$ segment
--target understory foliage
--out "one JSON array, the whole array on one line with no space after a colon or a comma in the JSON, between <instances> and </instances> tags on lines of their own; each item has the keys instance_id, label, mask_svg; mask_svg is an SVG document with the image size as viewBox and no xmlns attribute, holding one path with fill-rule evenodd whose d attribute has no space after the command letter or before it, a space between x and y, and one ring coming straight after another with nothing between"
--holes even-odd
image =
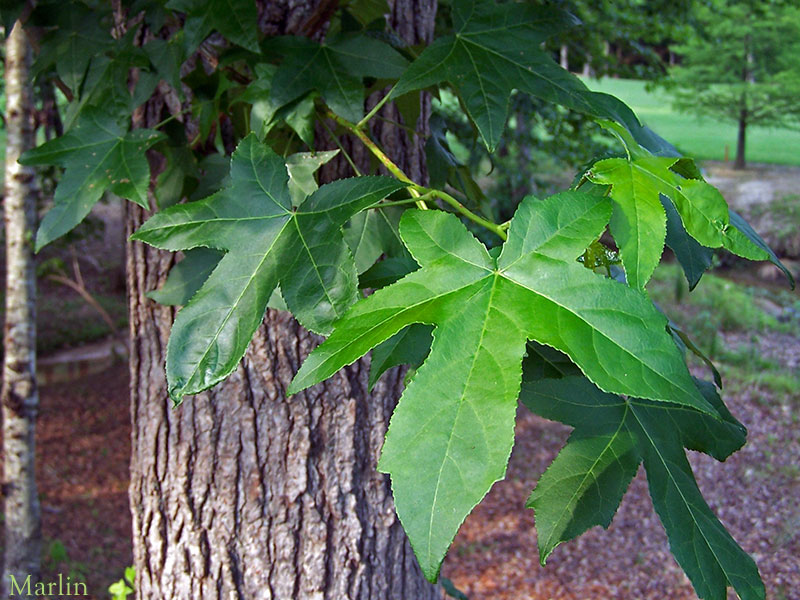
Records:
<instances>
[{"instance_id":1,"label":"understory foliage","mask_svg":"<svg viewBox=\"0 0 800 600\"><path fill-rule=\"evenodd\" d=\"M132 238L162 249L185 252L162 289L150 292L155 301L182 306L172 329L165 366L172 401L211 388L235 370L268 307L289 310L306 328L329 337L306 360L287 392L297 394L372 351L371 385L391 366L410 364L408 383L391 420L378 469L390 474L397 510L426 578L436 582L442 561L462 521L504 473L514 441L514 422L518 402L541 416L570 425L575 431L531 494L542 563L555 547L596 525L607 527L640 463L646 468L654 506L667 532L671 549L701 598L724 600L729 585L745 600L766 596L754 562L725 530L701 496L685 454L687 447L723 460L745 443L746 429L726 410L717 384L691 377L683 353L697 350L686 332L676 330L648 297L647 284L666 246L672 249L693 289L719 248L753 260L769 260L788 273L765 243L704 179L697 166L649 129L616 97L594 92L555 62L543 42L576 26L576 18L553 6L485 0L453 0L435 40L426 47L405 47L384 23L385 4L363 0L342 1L321 42L305 37L263 37L259 32L257 7L253 1L139 0L112 14L103 2L39 2L26 24L40 47L35 68L39 78L54 80L65 95L65 134L25 154L23 163L64 167L51 207L37 234L38 249L76 227L106 191L156 211ZM524 197L509 220L499 223L466 167L456 160L442 131L434 126L426 144L431 183L411 180L372 140L372 127L385 103L396 100L405 129L417 128L421 92L452 94L489 154L502 141L513 91L595 120L616 144L617 155L592 161L569 188L547 198ZM132 128L132 114L157 90L168 97L161 122L151 130ZM346 158L354 176L319 186L315 174L324 162ZM345 149L360 144L373 156L371 173L362 172ZM162 172L151 173L146 153L164 157ZM339 149L317 146L323 129ZM2 12L7 25L18 15Z\"/></svg>"}]
</instances>

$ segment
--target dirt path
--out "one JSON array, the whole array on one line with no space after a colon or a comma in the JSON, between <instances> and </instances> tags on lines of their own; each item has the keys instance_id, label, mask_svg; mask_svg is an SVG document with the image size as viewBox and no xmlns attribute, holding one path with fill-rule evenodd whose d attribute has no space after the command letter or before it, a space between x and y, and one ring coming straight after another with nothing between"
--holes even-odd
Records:
<instances>
[{"instance_id":1,"label":"dirt path","mask_svg":"<svg viewBox=\"0 0 800 600\"><path fill-rule=\"evenodd\" d=\"M41 387L41 410L37 425L37 473L42 507L44 547L44 581L52 581L60 574L85 581L91 598L108 600L108 585L121 577L125 567L131 564L131 524L127 491L129 476L130 436L127 365L118 363L106 371L69 382Z\"/></svg>"}]
</instances>

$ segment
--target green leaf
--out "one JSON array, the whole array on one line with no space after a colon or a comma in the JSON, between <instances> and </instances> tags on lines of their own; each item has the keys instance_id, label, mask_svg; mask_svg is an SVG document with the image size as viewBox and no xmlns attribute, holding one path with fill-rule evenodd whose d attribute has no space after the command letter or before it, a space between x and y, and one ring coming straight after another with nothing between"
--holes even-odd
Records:
<instances>
[{"instance_id":1,"label":"green leaf","mask_svg":"<svg viewBox=\"0 0 800 600\"><path fill-rule=\"evenodd\" d=\"M667 216L660 195L666 196L676 208L686 232L705 247L723 247L740 256L754 260L768 259L767 253L749 240L730 222L727 205L721 194L712 186L702 180L682 178L670 168L678 161L674 157L646 157L629 160L617 158L600 161L593 166L587 175L594 183L611 185L611 197L615 203L615 210L611 222L611 231L619 246L628 281L632 286L643 289L661 258L666 232Z\"/></svg>"},{"instance_id":2,"label":"green leaf","mask_svg":"<svg viewBox=\"0 0 800 600\"><path fill-rule=\"evenodd\" d=\"M641 445L644 462L654 506L666 530L672 553L689 577L700 598L724 600L727 596L726 587L731 584L742 600L762 600L766 597L764 585L761 580L755 563L740 547L717 519L703 498L675 432L662 426L660 411L633 403L631 408L636 421L636 432Z\"/></svg>"},{"instance_id":3,"label":"green leaf","mask_svg":"<svg viewBox=\"0 0 800 600\"><path fill-rule=\"evenodd\" d=\"M535 509L540 553L543 562L557 545L578 535L595 525L608 526L629 482L643 458L655 507L667 531L673 553L686 572L701 598L725 600L727 585L732 585L743 599L764 599L764 589L753 561L741 550L712 513L701 496L682 448L703 451L722 461L744 444L746 431L730 414L711 383L696 381L699 390L714 408L716 417L701 413L689 407L606 394L582 376L539 380L530 373L527 363L520 399L532 411L546 418L560 421L575 428L568 442L539 481L528 504Z\"/></svg>"},{"instance_id":4,"label":"green leaf","mask_svg":"<svg viewBox=\"0 0 800 600\"><path fill-rule=\"evenodd\" d=\"M54 205L44 218L37 233L36 251L71 230L82 221L106 190L136 203L144 208L148 207L147 191L151 173L144 151L166 137L159 132L145 129L128 131L118 118L96 108L89 108L82 113L74 128L64 135L27 152L20 159L20 163L28 165L53 164L66 168L54 194Z\"/></svg>"},{"instance_id":5,"label":"green leaf","mask_svg":"<svg viewBox=\"0 0 800 600\"><path fill-rule=\"evenodd\" d=\"M733 210L729 210L730 219L730 223L751 242L766 253L769 261L778 267L786 276L793 290L795 287L795 281L792 274L780 260L772 249L768 245L750 225L746 220Z\"/></svg>"},{"instance_id":6,"label":"green leaf","mask_svg":"<svg viewBox=\"0 0 800 600\"><path fill-rule=\"evenodd\" d=\"M649 157L631 161L617 158L603 160L595 164L589 173L590 180L599 184L612 185L611 196L615 204L610 226L611 231L619 248L628 283L633 287L643 289L659 262L662 254L666 235L666 216L659 197L659 193L669 193L669 187L665 180L671 181L669 167L677 160L673 158Z\"/></svg>"},{"instance_id":7,"label":"green leaf","mask_svg":"<svg viewBox=\"0 0 800 600\"><path fill-rule=\"evenodd\" d=\"M319 188L314 175L319 168L331 160L338 154L339 150L295 153L286 158L286 164L289 175L289 187L292 205L297 207L309 196Z\"/></svg>"},{"instance_id":8,"label":"green leaf","mask_svg":"<svg viewBox=\"0 0 800 600\"><path fill-rule=\"evenodd\" d=\"M371 268L381 255L386 254L390 256L404 256L401 260L399 276L395 280L418 267L407 255L397 232L397 222L402 211L395 208L389 208L377 208L355 215L346 225L344 229L344 236L353 254L359 275ZM370 286L360 285L360 287L383 287L385 283L381 285ZM395 266L393 262L383 266Z\"/></svg>"},{"instance_id":9,"label":"green leaf","mask_svg":"<svg viewBox=\"0 0 800 600\"><path fill-rule=\"evenodd\" d=\"M409 92L447 82L456 89L488 150L492 152L500 141L507 117L510 94L516 89L544 100L597 117L613 119L624 125L643 140L648 135L629 108L613 96L592 92L576 77L555 63L547 51L541 48L542 41L578 23L573 17L550 6L537 6L532 3L496 3L492 0L454 0L452 7L454 33L437 39L411 64L392 91L393 99Z\"/></svg>"},{"instance_id":10,"label":"green leaf","mask_svg":"<svg viewBox=\"0 0 800 600\"><path fill-rule=\"evenodd\" d=\"M171 85L181 100L184 97L181 82L180 68L185 58L184 49L178 44L182 36L175 36L168 41L157 38L151 40L144 45L143 49L150 61L156 69L159 77Z\"/></svg>"},{"instance_id":11,"label":"green leaf","mask_svg":"<svg viewBox=\"0 0 800 600\"><path fill-rule=\"evenodd\" d=\"M364 99L365 91L362 81L362 77L395 78L400 77L408 62L396 51L386 44L365 35L342 36L321 45L303 37L277 38L270 40L270 46L285 52L285 56L272 82L271 91L272 100L279 105L284 105L314 90L320 93L329 107L337 114L353 122L359 121L364 115Z\"/></svg>"},{"instance_id":12,"label":"green leaf","mask_svg":"<svg viewBox=\"0 0 800 600\"><path fill-rule=\"evenodd\" d=\"M713 250L705 247L700 244L686 232L681 221L680 216L671 201L662 194L661 201L667 217L666 230L666 245L672 249L685 274L690 290L694 289L705 271L710 267L713 257ZM646 127L636 128L631 122L618 119L620 123L624 122L638 144L657 156L674 157L678 160L670 169L687 178L702 178L694 162L690 159L680 158L680 154L675 147Z\"/></svg>"},{"instance_id":13,"label":"green leaf","mask_svg":"<svg viewBox=\"0 0 800 600\"><path fill-rule=\"evenodd\" d=\"M512 221L501 255L496 261L453 215L437 211L406 210L401 221L401 234L413 257L423 267L353 306L336 325L332 335L307 358L288 390L292 394L323 380L412 323L436 324L431 352L406 389L392 418L379 468L391 473L397 510L426 577L434 581L444 555L463 519L503 474L513 440L514 414L527 338L563 350L600 386L611 391L680 403L713 412L693 384L677 348L666 331L666 320L642 294L588 270L575 260L603 230L609 218L610 206L606 198L570 191L541 201L525 198Z\"/></svg>"},{"instance_id":14,"label":"green leaf","mask_svg":"<svg viewBox=\"0 0 800 600\"><path fill-rule=\"evenodd\" d=\"M167 279L160 289L151 291L146 294L147 297L163 305L174 305L181 306L186 304L200 288L220 261L223 255L221 251L201 247L186 251L184 258L171 269Z\"/></svg>"},{"instance_id":15,"label":"green leaf","mask_svg":"<svg viewBox=\"0 0 800 600\"><path fill-rule=\"evenodd\" d=\"M685 231L680 216L671 201L662 194L660 198L666 214L666 245L671 248L683 270L688 283L690 291L694 289L707 269L712 265L713 251L701 245Z\"/></svg>"},{"instance_id":16,"label":"green leaf","mask_svg":"<svg viewBox=\"0 0 800 600\"><path fill-rule=\"evenodd\" d=\"M187 54L191 54L208 35L215 29L231 42L256 53L260 51L258 43L258 16L255 2L251 0L170 0L167 4L168 9L183 12L187 15L183 30L185 35L185 46Z\"/></svg>"},{"instance_id":17,"label":"green leaf","mask_svg":"<svg viewBox=\"0 0 800 600\"><path fill-rule=\"evenodd\" d=\"M390 257L376 263L362 274L359 279L359 287L363 289L369 288L378 289L385 287L397 281L413 271L417 270L418 266L411 257Z\"/></svg>"},{"instance_id":18,"label":"green leaf","mask_svg":"<svg viewBox=\"0 0 800 600\"><path fill-rule=\"evenodd\" d=\"M382 374L390 368L401 365L409 365L413 368L418 368L422 363L428 354L431 346L432 338L431 333L432 329L430 325L414 324L407 327L384 342L375 347L372 352L368 382L370 391Z\"/></svg>"},{"instance_id":19,"label":"green leaf","mask_svg":"<svg viewBox=\"0 0 800 600\"><path fill-rule=\"evenodd\" d=\"M55 20L58 27L43 40L42 49L38 54L31 73L35 76L51 67L55 67L57 74L72 92L75 97L81 97L81 88L91 60L112 47L114 43L107 23L102 23L103 19L109 15L108 11L100 7L88 8L83 2L69 2L50 9L56 11Z\"/></svg>"},{"instance_id":20,"label":"green leaf","mask_svg":"<svg viewBox=\"0 0 800 600\"><path fill-rule=\"evenodd\" d=\"M386 177L366 177L340 180L322 187L305 200L298 210L293 210L289 194L287 169L282 159L251 134L240 143L231 161L231 185L204 200L170 207L149 219L132 237L163 249L178 250L207 247L225 251L225 255L204 284L177 316L167 348L167 375L170 396L178 402L182 396L207 389L223 379L237 366L264 314L269 298L279 283L285 303L303 325L316 332L326 332L357 296L357 276L351 255L339 229L355 213L376 203L405 184Z\"/></svg>"}]
</instances>

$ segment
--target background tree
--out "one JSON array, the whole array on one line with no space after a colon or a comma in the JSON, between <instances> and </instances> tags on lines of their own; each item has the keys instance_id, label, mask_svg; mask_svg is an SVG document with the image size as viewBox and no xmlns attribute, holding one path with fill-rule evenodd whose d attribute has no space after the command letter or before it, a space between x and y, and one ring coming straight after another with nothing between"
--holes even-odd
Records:
<instances>
[{"instance_id":1,"label":"background tree","mask_svg":"<svg viewBox=\"0 0 800 600\"><path fill-rule=\"evenodd\" d=\"M796 100L800 92L800 69L797 58L800 47L800 10L795 4L777 1L759 2L748 0L715 0L705 3L698 3L695 10L696 31L686 42L672 48L680 58L679 64L670 72L671 79L665 83L674 93L676 106L690 113L704 114L736 122L738 127L734 168L743 169L746 165L745 158L747 127L753 125L776 126L796 126L800 108Z\"/></svg>"},{"instance_id":2,"label":"background tree","mask_svg":"<svg viewBox=\"0 0 800 600\"><path fill-rule=\"evenodd\" d=\"M34 170L16 162L22 153L34 146L34 107L29 76L31 52L25 31L19 21L12 29L5 42L5 59L6 125L7 137L3 199L6 253L4 353L2 397L4 474L3 478L5 549L1 589L5 598L11 595L11 575L21 584L29 576L36 582L40 572L41 532L41 516L35 474L35 425L39 401L36 380L35 270L32 241L36 223L36 206L37 194Z\"/></svg>"}]
</instances>

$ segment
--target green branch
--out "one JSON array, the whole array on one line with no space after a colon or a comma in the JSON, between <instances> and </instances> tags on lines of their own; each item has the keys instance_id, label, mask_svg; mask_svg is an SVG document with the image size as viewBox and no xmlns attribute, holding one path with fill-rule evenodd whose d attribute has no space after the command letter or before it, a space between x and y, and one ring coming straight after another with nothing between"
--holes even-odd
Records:
<instances>
[{"instance_id":1,"label":"green branch","mask_svg":"<svg viewBox=\"0 0 800 600\"><path fill-rule=\"evenodd\" d=\"M455 198L442 190L427 188L412 181L378 146L365 132L356 125L328 110L325 114L338 124L355 135L386 168L392 174L398 179L408 184L411 195L416 197L418 209L426 210L427 206L422 198L426 196L436 196L452 207L461 215L491 231L503 240L507 240L507 235L503 227L476 214L471 211Z\"/></svg>"}]
</instances>

